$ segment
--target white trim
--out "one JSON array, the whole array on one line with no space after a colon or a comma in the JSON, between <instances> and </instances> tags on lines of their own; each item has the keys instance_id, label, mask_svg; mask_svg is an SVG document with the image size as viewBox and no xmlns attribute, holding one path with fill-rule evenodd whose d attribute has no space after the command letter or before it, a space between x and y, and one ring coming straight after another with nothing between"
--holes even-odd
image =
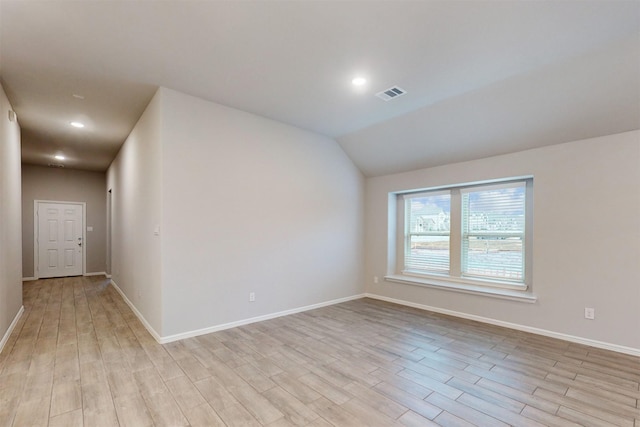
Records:
<instances>
[{"instance_id":1,"label":"white trim","mask_svg":"<svg viewBox=\"0 0 640 427\"><path fill-rule=\"evenodd\" d=\"M365 297L379 300L438 313L471 320L535 334L598 348L635 356L640 356L640 349L579 337L562 333L547 330L518 324L503 321L494 319L441 308L411 302L369 293L365 293Z\"/></svg>"},{"instance_id":2,"label":"white trim","mask_svg":"<svg viewBox=\"0 0 640 427\"><path fill-rule=\"evenodd\" d=\"M223 324L201 329L168 336L162 338L162 341L158 341L162 344L197 336L219 331L245 325L272 319L315 309L358 299L364 298L366 294L360 294L347 297L341 298L324 302L296 308L273 313Z\"/></svg>"},{"instance_id":3,"label":"white trim","mask_svg":"<svg viewBox=\"0 0 640 427\"><path fill-rule=\"evenodd\" d=\"M38 207L39 201L34 199L34 203L33 214L34 215L33 224L34 228L33 233L33 260L34 264L33 269L34 278L37 280L39 277L39 245L38 238L39 228Z\"/></svg>"},{"instance_id":4,"label":"white trim","mask_svg":"<svg viewBox=\"0 0 640 427\"><path fill-rule=\"evenodd\" d=\"M0 342L0 353L3 351L4 347L8 340L11 334L15 328L18 322L24 311L24 306L21 306L18 312L14 318L7 331L4 336Z\"/></svg>"},{"instance_id":5,"label":"white trim","mask_svg":"<svg viewBox=\"0 0 640 427\"><path fill-rule=\"evenodd\" d=\"M34 231L33 235L34 243L33 247L34 257L34 279L39 280L39 244L38 239L39 235L38 207L39 203L71 204L82 206L82 252L82 275L86 277L86 250L87 246L86 231L86 202L66 201L36 200L34 200Z\"/></svg>"},{"instance_id":6,"label":"white trim","mask_svg":"<svg viewBox=\"0 0 640 427\"><path fill-rule=\"evenodd\" d=\"M109 281L123 298L145 327L158 343L163 344L249 324L311 310L363 298L370 298L433 312L476 321L558 339L566 341L640 357L640 349L584 338L528 326L503 321L494 319L416 303L369 293L360 294L287 310L200 329L163 337L156 332L113 280Z\"/></svg>"},{"instance_id":7,"label":"white trim","mask_svg":"<svg viewBox=\"0 0 640 427\"><path fill-rule=\"evenodd\" d=\"M83 276L104 276L108 278L106 272L102 271L104 272L91 272L83 274Z\"/></svg>"},{"instance_id":8,"label":"white trim","mask_svg":"<svg viewBox=\"0 0 640 427\"><path fill-rule=\"evenodd\" d=\"M391 278L391 280L396 279L401 280L414 281L419 284L430 284L447 286L449 284L458 285L463 288L476 287L480 289L496 288L516 291L520 293L527 291L528 287L526 284L515 282L493 280L470 276L453 277L445 274L441 275L433 274L426 274L418 271L406 270L398 274L390 274L386 276Z\"/></svg>"},{"instance_id":9,"label":"white trim","mask_svg":"<svg viewBox=\"0 0 640 427\"><path fill-rule=\"evenodd\" d=\"M533 303L537 302L537 296L531 293L520 290L478 285L448 279L437 280L429 278L420 278L412 276L402 275L388 275L383 277L386 281L417 286L428 287L442 290L476 295L509 300L528 303Z\"/></svg>"},{"instance_id":10,"label":"white trim","mask_svg":"<svg viewBox=\"0 0 640 427\"><path fill-rule=\"evenodd\" d=\"M110 283L116 290L140 321L147 330L158 343L163 344L162 338L148 322L135 306L128 298L125 294L114 281L110 278Z\"/></svg>"},{"instance_id":11,"label":"white trim","mask_svg":"<svg viewBox=\"0 0 640 427\"><path fill-rule=\"evenodd\" d=\"M86 251L88 246L87 241L87 222L86 217L87 213L86 202L80 202L82 206L82 215L83 219L82 228L82 251L83 255L82 264L82 269L83 275L86 275L87 257Z\"/></svg>"},{"instance_id":12,"label":"white trim","mask_svg":"<svg viewBox=\"0 0 640 427\"><path fill-rule=\"evenodd\" d=\"M397 195L414 194L444 190L463 187L473 187L489 185L498 185L502 183L530 180L535 177L532 175L523 175L521 176L516 176L504 178L489 179L485 180L464 182L465 183L448 184L432 187L420 188L408 190L403 190L393 191L389 194Z\"/></svg>"},{"instance_id":13,"label":"white trim","mask_svg":"<svg viewBox=\"0 0 640 427\"><path fill-rule=\"evenodd\" d=\"M91 276L104 276L109 279L111 276L106 274L106 272L89 272L82 275L87 277ZM34 277L23 277L22 280L23 282L40 280L38 278Z\"/></svg>"},{"instance_id":14,"label":"white trim","mask_svg":"<svg viewBox=\"0 0 640 427\"><path fill-rule=\"evenodd\" d=\"M156 332L113 280L110 282L148 331L159 344L164 344L184 339L198 336L249 324L262 321L319 308L349 301L364 298L366 294L360 294L296 308L260 316L222 324L200 329L162 337Z\"/></svg>"},{"instance_id":15,"label":"white trim","mask_svg":"<svg viewBox=\"0 0 640 427\"><path fill-rule=\"evenodd\" d=\"M391 281L418 285L435 286L457 290L467 289L478 295L483 286L501 288L508 288L522 291L531 286L533 280L531 267L533 263L532 255L533 203L533 176L521 176L501 179L441 186L419 190L409 190L389 193L389 207L393 206L397 210L394 222L388 221L388 240L396 239L395 247L388 245L387 258L396 260L393 264L388 262L387 274ZM465 233L463 228L464 194L472 192L515 187L524 189L525 230L521 233ZM480 236L522 237L523 259L522 281L501 280L499 277L464 274L465 254L463 250L465 235ZM418 280L413 283L402 281L404 275L432 276L430 272L412 271L407 265L410 260L410 237L418 235L438 236L443 234L449 236L449 265L444 278L425 282ZM441 232L413 232L409 230L408 217L412 214L407 209L408 202L416 198L428 196L437 196L443 194L450 194L450 230ZM472 286L452 286L440 282L446 281L468 283ZM525 299L531 300L531 291ZM496 292L502 295L510 295L505 292ZM391 197L395 194L395 200Z\"/></svg>"}]
</instances>

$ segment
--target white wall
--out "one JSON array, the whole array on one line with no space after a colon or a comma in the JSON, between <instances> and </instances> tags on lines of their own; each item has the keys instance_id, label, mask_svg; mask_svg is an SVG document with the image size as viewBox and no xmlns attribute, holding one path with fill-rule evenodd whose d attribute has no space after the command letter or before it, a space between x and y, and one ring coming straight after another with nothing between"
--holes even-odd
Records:
<instances>
[{"instance_id":1,"label":"white wall","mask_svg":"<svg viewBox=\"0 0 640 427\"><path fill-rule=\"evenodd\" d=\"M29 165L22 165L22 237L23 247L22 256L23 262L22 271L23 277L34 277L34 200L42 200L86 202L86 222L85 227L92 227L92 231L86 231L86 254L85 265L87 274L105 272L106 252L106 224L105 173Z\"/></svg>"},{"instance_id":2,"label":"white wall","mask_svg":"<svg viewBox=\"0 0 640 427\"><path fill-rule=\"evenodd\" d=\"M107 173L107 189L113 189L113 243L112 278L160 337L167 337L363 293L363 230L364 178L334 140L254 115L161 88L136 126ZM249 292L256 292L256 302L248 302ZM156 226L160 227L160 236L152 235Z\"/></svg>"},{"instance_id":3,"label":"white wall","mask_svg":"<svg viewBox=\"0 0 640 427\"><path fill-rule=\"evenodd\" d=\"M5 343L10 326L22 307L22 259L21 252L22 248L21 237L21 158L20 129L17 121L9 122L8 110L13 110L1 85L0 87L0 351Z\"/></svg>"},{"instance_id":4,"label":"white wall","mask_svg":"<svg viewBox=\"0 0 640 427\"><path fill-rule=\"evenodd\" d=\"M640 130L626 133L585 140L490 158L368 179L366 186L366 256L365 271L368 292L386 297L569 335L640 350L640 190ZM387 212L389 192L522 175L534 175L533 293L538 296L538 303L531 304L456 293L435 289L388 282L373 283L373 276L385 276L387 263ZM596 320L584 320L584 310L587 306L596 308Z\"/></svg>"},{"instance_id":5,"label":"white wall","mask_svg":"<svg viewBox=\"0 0 640 427\"><path fill-rule=\"evenodd\" d=\"M162 326L161 297L162 297L161 254L160 237L154 235L155 228L161 224L162 214L162 169L161 132L162 120L161 93L157 92L107 171L107 187L104 191L112 190L112 249L111 272L113 280L125 294L155 331L160 333Z\"/></svg>"},{"instance_id":6,"label":"white wall","mask_svg":"<svg viewBox=\"0 0 640 427\"><path fill-rule=\"evenodd\" d=\"M363 202L364 178L334 140L277 122L169 90L163 89L163 237L163 336L171 335L350 296L362 293L363 239ZM248 302L249 292L256 292L256 302Z\"/></svg>"}]
</instances>

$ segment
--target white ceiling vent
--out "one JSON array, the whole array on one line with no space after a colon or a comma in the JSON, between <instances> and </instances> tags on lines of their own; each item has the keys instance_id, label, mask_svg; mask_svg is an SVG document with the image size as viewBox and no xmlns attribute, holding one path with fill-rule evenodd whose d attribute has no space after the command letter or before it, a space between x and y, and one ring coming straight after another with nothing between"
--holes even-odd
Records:
<instances>
[{"instance_id":1,"label":"white ceiling vent","mask_svg":"<svg viewBox=\"0 0 640 427\"><path fill-rule=\"evenodd\" d=\"M406 91L396 86L387 89L376 94L376 96L384 100L385 102L403 95L407 92Z\"/></svg>"}]
</instances>

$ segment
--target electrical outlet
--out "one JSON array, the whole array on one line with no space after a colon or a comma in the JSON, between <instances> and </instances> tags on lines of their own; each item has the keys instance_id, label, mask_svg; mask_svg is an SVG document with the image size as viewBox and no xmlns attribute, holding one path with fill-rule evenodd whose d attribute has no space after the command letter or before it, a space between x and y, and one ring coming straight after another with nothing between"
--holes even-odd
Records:
<instances>
[{"instance_id":1,"label":"electrical outlet","mask_svg":"<svg viewBox=\"0 0 640 427\"><path fill-rule=\"evenodd\" d=\"M379 283L379 279L378 276L374 276L374 279L373 280L375 284Z\"/></svg>"},{"instance_id":2,"label":"electrical outlet","mask_svg":"<svg viewBox=\"0 0 640 427\"><path fill-rule=\"evenodd\" d=\"M250 302L254 302L255 300L255 292L250 292L249 295L249 300Z\"/></svg>"},{"instance_id":3,"label":"electrical outlet","mask_svg":"<svg viewBox=\"0 0 640 427\"><path fill-rule=\"evenodd\" d=\"M584 312L584 316L586 319L593 320L595 319L595 309L590 307L585 307Z\"/></svg>"}]
</instances>

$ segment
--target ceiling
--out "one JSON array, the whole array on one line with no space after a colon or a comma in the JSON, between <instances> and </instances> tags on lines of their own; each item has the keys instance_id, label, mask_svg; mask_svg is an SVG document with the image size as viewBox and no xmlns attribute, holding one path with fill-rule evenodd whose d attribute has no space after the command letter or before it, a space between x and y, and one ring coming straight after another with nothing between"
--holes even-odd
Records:
<instances>
[{"instance_id":1,"label":"ceiling","mask_svg":"<svg viewBox=\"0 0 640 427\"><path fill-rule=\"evenodd\" d=\"M636 1L309 1L0 1L0 78L22 126L23 162L35 164L60 163L52 156L63 153L65 167L105 171L159 85L270 118L335 138L365 175L372 176L455 162L640 128L640 2ZM408 93L386 103L373 95L396 84ZM350 82L357 74L367 78L367 85L356 89ZM76 130L68 125L73 120L83 121L85 128Z\"/></svg>"}]
</instances>

